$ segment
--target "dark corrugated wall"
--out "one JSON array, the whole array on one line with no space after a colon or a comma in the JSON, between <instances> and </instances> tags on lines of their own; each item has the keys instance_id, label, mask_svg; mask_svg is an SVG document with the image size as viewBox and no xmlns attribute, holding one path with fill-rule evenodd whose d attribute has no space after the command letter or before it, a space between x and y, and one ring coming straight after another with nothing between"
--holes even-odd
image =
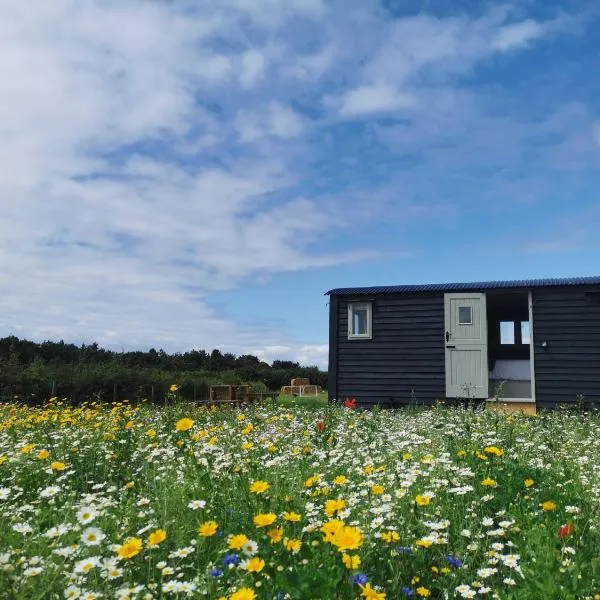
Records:
<instances>
[{"instance_id":1,"label":"dark corrugated wall","mask_svg":"<svg viewBox=\"0 0 600 600\"><path fill-rule=\"evenodd\" d=\"M560 404L576 404L578 395L582 395L585 403L593 403L600 408L600 292L597 287L593 288L572 287L533 291L533 333L535 348L536 399L538 408L550 408ZM542 341L547 341L547 348L542 347Z\"/></svg>"},{"instance_id":2,"label":"dark corrugated wall","mask_svg":"<svg viewBox=\"0 0 600 600\"><path fill-rule=\"evenodd\" d=\"M409 404L431 404L445 396L444 301L443 293L401 295L389 294L365 298L356 297L357 301L373 300L372 315L372 340L348 340L348 297L340 297L337 309L337 368L335 374L336 392L330 389L331 396L337 392L337 399L342 400L347 397L355 397L361 405L399 406Z\"/></svg>"}]
</instances>

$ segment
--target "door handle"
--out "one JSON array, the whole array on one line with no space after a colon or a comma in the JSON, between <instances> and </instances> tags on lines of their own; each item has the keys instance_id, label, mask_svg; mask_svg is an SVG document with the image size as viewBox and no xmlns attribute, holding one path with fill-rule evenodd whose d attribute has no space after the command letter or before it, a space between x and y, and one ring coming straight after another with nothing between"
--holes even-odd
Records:
<instances>
[{"instance_id":1,"label":"door handle","mask_svg":"<svg viewBox=\"0 0 600 600\"><path fill-rule=\"evenodd\" d=\"M457 347L454 345L446 345L446 348L451 349L453 349Z\"/></svg>"},{"instance_id":2,"label":"door handle","mask_svg":"<svg viewBox=\"0 0 600 600\"><path fill-rule=\"evenodd\" d=\"M446 331L445 335L445 339L447 343L450 339L450 332Z\"/></svg>"}]
</instances>

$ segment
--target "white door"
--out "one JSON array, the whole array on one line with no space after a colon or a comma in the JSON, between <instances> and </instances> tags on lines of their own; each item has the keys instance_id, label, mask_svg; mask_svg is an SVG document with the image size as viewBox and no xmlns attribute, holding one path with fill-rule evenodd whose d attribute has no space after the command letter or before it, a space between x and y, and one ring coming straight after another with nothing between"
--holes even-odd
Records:
<instances>
[{"instance_id":1,"label":"white door","mask_svg":"<svg viewBox=\"0 0 600 600\"><path fill-rule=\"evenodd\" d=\"M451 398L488 398L488 360L487 335L486 296L482 293L446 293L445 298L445 345L446 397Z\"/></svg>"}]
</instances>

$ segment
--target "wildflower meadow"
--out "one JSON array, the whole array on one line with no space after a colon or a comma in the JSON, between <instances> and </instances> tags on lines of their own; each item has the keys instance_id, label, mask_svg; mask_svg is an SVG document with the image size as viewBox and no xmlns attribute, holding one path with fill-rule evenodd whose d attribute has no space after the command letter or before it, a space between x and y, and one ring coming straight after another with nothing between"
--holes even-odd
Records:
<instances>
[{"instance_id":1,"label":"wildflower meadow","mask_svg":"<svg viewBox=\"0 0 600 600\"><path fill-rule=\"evenodd\" d=\"M210 407L179 403L167 406L87 403L75 408L53 398L43 407L4 404L0 408L0 599L116 599L203 598L222 600L465 598L536 599L599 599L600 591L600 417L557 411L532 417L501 414L481 409L436 407L422 410L366 411L336 405L314 408L272 406Z\"/></svg>"}]
</instances>

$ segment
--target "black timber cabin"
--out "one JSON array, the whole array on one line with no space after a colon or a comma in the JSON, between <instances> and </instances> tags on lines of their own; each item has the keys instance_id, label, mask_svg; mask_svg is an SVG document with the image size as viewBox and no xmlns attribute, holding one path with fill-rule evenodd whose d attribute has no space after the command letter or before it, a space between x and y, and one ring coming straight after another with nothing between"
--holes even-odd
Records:
<instances>
[{"instance_id":1,"label":"black timber cabin","mask_svg":"<svg viewBox=\"0 0 600 600\"><path fill-rule=\"evenodd\" d=\"M432 404L437 401L477 399L530 404L533 410L568 404L600 407L600 277L577 278L345 288L330 290L329 365L328 391L330 401L355 398L359 406L397 407L412 404Z\"/></svg>"}]
</instances>

